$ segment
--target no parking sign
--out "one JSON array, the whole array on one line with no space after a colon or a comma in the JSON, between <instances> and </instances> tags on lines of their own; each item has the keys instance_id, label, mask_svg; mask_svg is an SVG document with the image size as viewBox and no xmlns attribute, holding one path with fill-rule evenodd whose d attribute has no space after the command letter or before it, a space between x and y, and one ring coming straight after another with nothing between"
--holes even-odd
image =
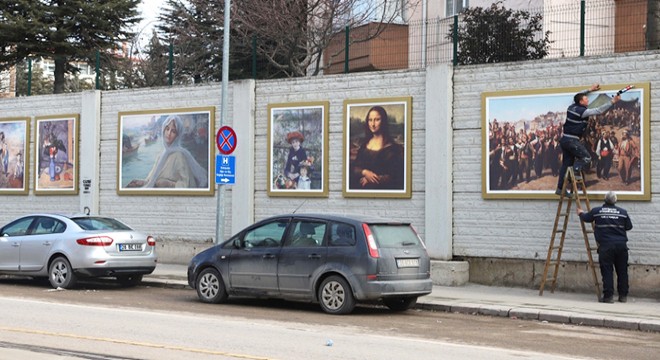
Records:
<instances>
[{"instance_id":1,"label":"no parking sign","mask_svg":"<svg viewBox=\"0 0 660 360\"><path fill-rule=\"evenodd\" d=\"M236 134L232 128L228 126L222 126L218 131L216 137L216 141L217 147L220 153L224 155L228 155L232 153L236 149L237 143L237 138Z\"/></svg>"}]
</instances>

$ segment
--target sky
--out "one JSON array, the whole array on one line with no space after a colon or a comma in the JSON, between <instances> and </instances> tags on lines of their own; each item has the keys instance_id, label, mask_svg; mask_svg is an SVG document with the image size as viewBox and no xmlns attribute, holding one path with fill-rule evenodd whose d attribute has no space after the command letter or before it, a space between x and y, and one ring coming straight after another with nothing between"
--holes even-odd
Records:
<instances>
[{"instance_id":1,"label":"sky","mask_svg":"<svg viewBox=\"0 0 660 360\"><path fill-rule=\"evenodd\" d=\"M137 26L136 31L138 32L142 30L144 34L145 33L151 33L148 30L154 26L161 10L161 6L165 5L165 0L142 0L142 3L138 6L138 10L143 18L140 24Z\"/></svg>"},{"instance_id":2,"label":"sky","mask_svg":"<svg viewBox=\"0 0 660 360\"><path fill-rule=\"evenodd\" d=\"M538 94L526 96L520 95L509 97L495 97L487 103L489 121L496 117L499 122L515 122L523 119L532 121L536 116L550 112L563 112L573 101L573 97L574 93L559 93L557 94ZM622 94L622 100L630 101L641 96L639 91L630 91ZM591 102L594 99L601 93L605 93L611 96L617 91L614 90L594 92L588 95Z\"/></svg>"}]
</instances>

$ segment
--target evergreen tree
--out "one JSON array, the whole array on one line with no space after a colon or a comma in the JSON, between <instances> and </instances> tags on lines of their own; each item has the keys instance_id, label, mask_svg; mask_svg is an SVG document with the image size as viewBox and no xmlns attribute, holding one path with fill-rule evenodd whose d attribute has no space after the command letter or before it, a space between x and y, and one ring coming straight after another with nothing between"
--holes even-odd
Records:
<instances>
[{"instance_id":1,"label":"evergreen tree","mask_svg":"<svg viewBox=\"0 0 660 360\"><path fill-rule=\"evenodd\" d=\"M16 96L28 96L28 78L31 74L30 85L30 95L36 95L53 94L53 81L44 75L43 69L38 64L36 61L32 63L32 68L30 73L28 62L29 61L25 60L16 65Z\"/></svg>"},{"instance_id":2,"label":"evergreen tree","mask_svg":"<svg viewBox=\"0 0 660 360\"><path fill-rule=\"evenodd\" d=\"M0 0L0 70L7 69L29 57L36 58L41 57L54 59L55 65L53 87L54 93L63 93L66 87L65 73L75 74L78 70L70 64L75 61L85 61L91 64L95 62L96 50L100 51L106 59L113 56L112 51L117 49L118 43L132 37L131 33L128 29L141 19L137 16L137 6L141 0L64 0Z\"/></svg>"},{"instance_id":3,"label":"evergreen tree","mask_svg":"<svg viewBox=\"0 0 660 360\"><path fill-rule=\"evenodd\" d=\"M522 10L514 11L503 6L501 0L492 4L489 8L475 7L466 9L461 15L461 19L458 29L458 64L478 64L540 59L547 55L551 41L549 39L549 31L543 32L543 16L539 14L532 14ZM452 25L447 36L448 40L454 38L454 30ZM534 40L540 35L540 40Z\"/></svg>"},{"instance_id":4,"label":"evergreen tree","mask_svg":"<svg viewBox=\"0 0 660 360\"><path fill-rule=\"evenodd\" d=\"M318 0L314 1L300 0L274 1L252 0L235 0L231 8L229 79L252 77L253 51L256 55L257 78L271 78L316 75L326 66L321 59L323 53L337 33L343 34L344 26L355 27L369 23L376 24L360 35L352 34L351 43L357 43L367 41L376 37L391 23L402 20L402 9L412 7L418 0L385 1L379 0ZM176 79L190 78L194 81L217 81L221 79L224 12L224 2L203 0L167 0L168 8L160 18L162 24L158 30L164 43L174 45Z\"/></svg>"},{"instance_id":5,"label":"evergreen tree","mask_svg":"<svg viewBox=\"0 0 660 360\"><path fill-rule=\"evenodd\" d=\"M174 59L174 82L179 83L197 83L221 80L222 24L214 22L210 16L211 12L222 12L222 1L211 2L207 1L192 1L168 0L166 4L167 8L161 15L159 19L162 23L157 27L161 36L161 40L166 47L172 46Z\"/></svg>"},{"instance_id":6,"label":"evergreen tree","mask_svg":"<svg viewBox=\"0 0 660 360\"><path fill-rule=\"evenodd\" d=\"M158 27L160 38L164 46L172 45L174 54L174 80L178 83L196 83L222 80L222 73L224 5L223 1L211 2L204 0L168 0L166 9L162 14L160 18L161 23ZM252 60L251 39L237 36L236 32L232 28L230 35L229 80L247 78L252 76Z\"/></svg>"}]
</instances>

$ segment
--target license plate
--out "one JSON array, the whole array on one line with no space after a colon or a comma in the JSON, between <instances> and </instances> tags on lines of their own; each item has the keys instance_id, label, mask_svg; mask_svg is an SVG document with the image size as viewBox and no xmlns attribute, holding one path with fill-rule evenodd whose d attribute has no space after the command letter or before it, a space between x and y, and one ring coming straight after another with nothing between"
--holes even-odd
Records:
<instances>
[{"instance_id":1,"label":"license plate","mask_svg":"<svg viewBox=\"0 0 660 360\"><path fill-rule=\"evenodd\" d=\"M406 259L396 259L397 266L398 268L413 267L419 267L419 259L417 258L410 258Z\"/></svg>"},{"instance_id":2,"label":"license plate","mask_svg":"<svg viewBox=\"0 0 660 360\"><path fill-rule=\"evenodd\" d=\"M129 243L127 244L119 244L119 251L141 251L142 249L142 244Z\"/></svg>"}]
</instances>

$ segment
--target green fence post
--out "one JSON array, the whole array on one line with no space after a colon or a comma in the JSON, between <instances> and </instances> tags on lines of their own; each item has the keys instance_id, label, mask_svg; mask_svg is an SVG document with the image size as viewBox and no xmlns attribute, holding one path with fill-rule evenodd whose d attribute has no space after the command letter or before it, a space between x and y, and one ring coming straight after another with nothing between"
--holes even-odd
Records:
<instances>
[{"instance_id":1,"label":"green fence post","mask_svg":"<svg viewBox=\"0 0 660 360\"><path fill-rule=\"evenodd\" d=\"M580 12L581 10L580 19L580 57L584 57L585 47L585 27L586 9L585 0L581 0L581 7Z\"/></svg>"},{"instance_id":2,"label":"green fence post","mask_svg":"<svg viewBox=\"0 0 660 360\"><path fill-rule=\"evenodd\" d=\"M458 15L454 15L453 30L453 65L456 66L458 65Z\"/></svg>"},{"instance_id":3,"label":"green fence post","mask_svg":"<svg viewBox=\"0 0 660 360\"><path fill-rule=\"evenodd\" d=\"M31 94L31 89L32 71L32 61L29 57L28 59L28 70L27 89L27 96L30 96Z\"/></svg>"},{"instance_id":4,"label":"green fence post","mask_svg":"<svg viewBox=\"0 0 660 360\"><path fill-rule=\"evenodd\" d=\"M168 73L168 82L169 86L173 86L173 45L174 44L170 43L169 48L169 54Z\"/></svg>"},{"instance_id":5,"label":"green fence post","mask_svg":"<svg viewBox=\"0 0 660 360\"><path fill-rule=\"evenodd\" d=\"M349 48L350 44L349 40L350 30L349 26L345 26L345 56L344 73L349 73Z\"/></svg>"},{"instance_id":6,"label":"green fence post","mask_svg":"<svg viewBox=\"0 0 660 360\"><path fill-rule=\"evenodd\" d=\"M100 90L101 86L100 81L100 51L98 50L96 50L96 54L95 73L96 74L95 81L95 88L96 90Z\"/></svg>"},{"instance_id":7,"label":"green fence post","mask_svg":"<svg viewBox=\"0 0 660 360\"><path fill-rule=\"evenodd\" d=\"M253 35L252 40L252 78L256 80L257 74L257 55L256 48L257 42L256 35Z\"/></svg>"}]
</instances>

